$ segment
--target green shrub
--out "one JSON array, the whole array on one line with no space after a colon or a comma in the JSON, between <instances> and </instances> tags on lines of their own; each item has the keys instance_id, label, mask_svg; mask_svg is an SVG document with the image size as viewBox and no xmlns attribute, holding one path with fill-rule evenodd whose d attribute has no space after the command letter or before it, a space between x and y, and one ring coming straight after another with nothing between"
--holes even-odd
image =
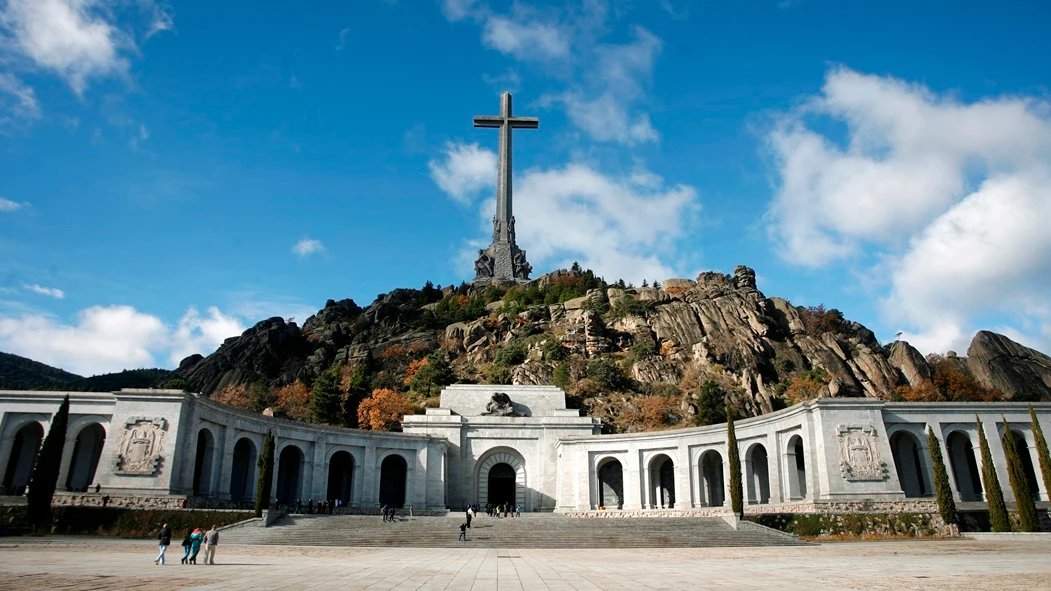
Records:
<instances>
[{"instance_id":1,"label":"green shrub","mask_svg":"<svg viewBox=\"0 0 1051 591\"><path fill-rule=\"evenodd\" d=\"M561 361L567 359L569 355L569 350L557 339L551 338L546 340L543 346L544 359L555 361Z\"/></svg>"},{"instance_id":2,"label":"green shrub","mask_svg":"<svg viewBox=\"0 0 1051 591\"><path fill-rule=\"evenodd\" d=\"M494 363L506 368L519 365L527 359L528 352L525 346L519 343L512 341L501 348L497 353L495 357Z\"/></svg>"},{"instance_id":3,"label":"green shrub","mask_svg":"<svg viewBox=\"0 0 1051 591\"><path fill-rule=\"evenodd\" d=\"M617 363L608 358L599 358L588 363L586 371L587 377L595 382L602 388L609 391L622 391L631 389L631 382Z\"/></svg>"}]
</instances>

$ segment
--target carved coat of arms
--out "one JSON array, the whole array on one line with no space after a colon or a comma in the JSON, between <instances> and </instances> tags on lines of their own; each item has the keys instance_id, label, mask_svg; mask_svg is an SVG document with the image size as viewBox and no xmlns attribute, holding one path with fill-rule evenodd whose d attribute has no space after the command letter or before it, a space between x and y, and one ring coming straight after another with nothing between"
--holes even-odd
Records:
<instances>
[{"instance_id":1,"label":"carved coat of arms","mask_svg":"<svg viewBox=\"0 0 1051 591\"><path fill-rule=\"evenodd\" d=\"M882 461L878 437L875 429L871 426L845 426L841 425L837 427L839 464L842 476L849 481L861 481L884 480L887 474L886 463Z\"/></svg>"},{"instance_id":2,"label":"carved coat of arms","mask_svg":"<svg viewBox=\"0 0 1051 591\"><path fill-rule=\"evenodd\" d=\"M131 417L125 423L125 429L118 444L115 462L115 473L123 475L140 475L149 476L155 474L163 457L162 453L167 425L167 421L163 418L139 417Z\"/></svg>"}]
</instances>

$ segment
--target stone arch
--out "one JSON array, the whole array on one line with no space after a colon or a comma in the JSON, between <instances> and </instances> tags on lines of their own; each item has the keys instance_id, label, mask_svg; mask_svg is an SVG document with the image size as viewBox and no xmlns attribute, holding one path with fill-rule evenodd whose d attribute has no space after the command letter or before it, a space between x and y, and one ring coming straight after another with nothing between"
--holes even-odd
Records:
<instances>
[{"instance_id":1,"label":"stone arch","mask_svg":"<svg viewBox=\"0 0 1051 591\"><path fill-rule=\"evenodd\" d=\"M524 460L515 452L511 450L500 450L490 453L478 464L477 473L477 494L478 504L483 506L489 503L499 503L505 500L522 506L524 510L530 510L527 506L526 489L527 480ZM513 496L508 492L500 499L491 498L490 486L510 486L509 478L513 475ZM499 475L505 482L490 482ZM497 474L490 474L496 468Z\"/></svg>"},{"instance_id":2,"label":"stone arch","mask_svg":"<svg viewBox=\"0 0 1051 591\"><path fill-rule=\"evenodd\" d=\"M276 495L280 504L293 505L297 500L301 500L301 489L304 455L303 451L296 444L288 444L283 447L279 455L277 475L277 488Z\"/></svg>"},{"instance_id":3,"label":"stone arch","mask_svg":"<svg viewBox=\"0 0 1051 591\"><path fill-rule=\"evenodd\" d=\"M724 462L721 454L716 450L707 450L701 454L699 462L701 477L701 501L704 506L715 507L725 506Z\"/></svg>"},{"instance_id":4,"label":"stone arch","mask_svg":"<svg viewBox=\"0 0 1051 591\"><path fill-rule=\"evenodd\" d=\"M340 500L342 506L349 505L352 498L353 476L355 461L353 455L349 452L342 449L332 454L329 460L327 495L328 501Z\"/></svg>"},{"instance_id":5,"label":"stone arch","mask_svg":"<svg viewBox=\"0 0 1051 591\"><path fill-rule=\"evenodd\" d=\"M900 485L907 498L932 496L932 489L929 478L926 472L921 443L916 435L904 429L892 433L890 439L892 455Z\"/></svg>"},{"instance_id":6,"label":"stone arch","mask_svg":"<svg viewBox=\"0 0 1051 591\"><path fill-rule=\"evenodd\" d=\"M1031 495L1034 500L1040 500L1040 482L1036 474L1028 442L1023 432L1017 429L1013 428L1012 433L1015 444Z\"/></svg>"},{"instance_id":7,"label":"stone arch","mask_svg":"<svg viewBox=\"0 0 1051 591\"><path fill-rule=\"evenodd\" d=\"M945 446L957 491L962 502L983 501L982 485L973 446L968 434L963 431L956 430L949 433L945 440Z\"/></svg>"},{"instance_id":8,"label":"stone arch","mask_svg":"<svg viewBox=\"0 0 1051 591\"><path fill-rule=\"evenodd\" d=\"M19 496L23 495L28 484L36 461L36 457L45 435L43 426L38 421L30 420L18 427L15 433L7 465L2 484L5 494Z\"/></svg>"},{"instance_id":9,"label":"stone arch","mask_svg":"<svg viewBox=\"0 0 1051 591\"><path fill-rule=\"evenodd\" d=\"M598 505L608 509L623 509L624 500L623 479L623 466L617 458L611 457L599 461L597 473L598 477Z\"/></svg>"},{"instance_id":10,"label":"stone arch","mask_svg":"<svg viewBox=\"0 0 1051 591\"><path fill-rule=\"evenodd\" d=\"M675 480L675 467L674 460L667 454L661 453L654 456L649 463L649 490L651 491L650 508L674 508L676 499Z\"/></svg>"},{"instance_id":11,"label":"stone arch","mask_svg":"<svg viewBox=\"0 0 1051 591\"><path fill-rule=\"evenodd\" d=\"M747 468L746 472L748 485L748 504L768 504L770 500L769 471L769 459L767 451L763 443L755 443L748 448L745 457Z\"/></svg>"},{"instance_id":12,"label":"stone arch","mask_svg":"<svg viewBox=\"0 0 1051 591\"><path fill-rule=\"evenodd\" d=\"M213 470L216 452L216 439L210 428L203 427L198 430L196 446L193 479L193 495L198 496L210 496L213 492Z\"/></svg>"},{"instance_id":13,"label":"stone arch","mask_svg":"<svg viewBox=\"0 0 1051 591\"><path fill-rule=\"evenodd\" d=\"M406 497L408 464L405 457L397 453L392 453L383 458L380 470L379 504L399 508L404 506Z\"/></svg>"},{"instance_id":14,"label":"stone arch","mask_svg":"<svg viewBox=\"0 0 1051 591\"><path fill-rule=\"evenodd\" d=\"M807 481L805 455L803 441L801 435L794 435L788 440L786 452L788 461L787 463L789 492L789 500L801 500L807 498Z\"/></svg>"},{"instance_id":15,"label":"stone arch","mask_svg":"<svg viewBox=\"0 0 1051 591\"><path fill-rule=\"evenodd\" d=\"M94 422L88 422L77 433L73 442L73 448L66 480L66 489L74 491L86 491L94 481L95 476L101 456L106 437L106 431L100 423Z\"/></svg>"},{"instance_id":16,"label":"stone arch","mask_svg":"<svg viewBox=\"0 0 1051 591\"><path fill-rule=\"evenodd\" d=\"M247 500L254 500L255 485L258 454L255 444L249 437L241 437L235 443L231 460L230 499L234 501Z\"/></svg>"}]
</instances>

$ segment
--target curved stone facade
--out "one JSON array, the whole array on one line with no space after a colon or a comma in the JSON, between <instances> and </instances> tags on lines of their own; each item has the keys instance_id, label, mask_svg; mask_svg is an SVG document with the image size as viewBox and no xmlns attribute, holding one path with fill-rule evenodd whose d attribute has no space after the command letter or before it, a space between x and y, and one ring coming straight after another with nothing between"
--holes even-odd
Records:
<instances>
[{"instance_id":1,"label":"curved stone facade","mask_svg":"<svg viewBox=\"0 0 1051 591\"><path fill-rule=\"evenodd\" d=\"M344 506L370 511L384 504L430 510L461 507L468 503L508 502L525 510L579 512L603 509L612 514L711 514L727 511L730 497L725 425L625 435L601 435L598 421L566 408L564 392L551 386L455 386L443 390L440 407L403 420L404 433L386 433L319 426L243 412L186 392L168 390L126 390L110 393L70 393L71 410L58 487L90 505L95 485L120 498L149 497L154 505L188 497L200 502L254 501L258 458L266 432L273 431L276 441L272 500L289 503L339 499ZM980 503L984 498L975 419L980 418L990 439L993 461L1008 502L1013 501L1001 440L1006 418L1015 434L1036 498L1048 501L1026 403L891 403L870 399L821 399L736 423L746 512L772 512L932 506L933 482L926 432L930 426L938 437L956 500ZM38 447L65 392L0 391L0 470L5 494L23 494ZM1034 404L1044 433L1051 433L1051 403Z\"/></svg>"}]
</instances>

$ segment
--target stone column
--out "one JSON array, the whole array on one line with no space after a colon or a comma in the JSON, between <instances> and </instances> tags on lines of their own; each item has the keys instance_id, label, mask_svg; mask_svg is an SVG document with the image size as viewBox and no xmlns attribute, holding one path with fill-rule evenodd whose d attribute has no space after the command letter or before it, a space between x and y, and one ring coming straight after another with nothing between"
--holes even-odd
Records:
<instances>
[{"instance_id":1,"label":"stone column","mask_svg":"<svg viewBox=\"0 0 1051 591\"><path fill-rule=\"evenodd\" d=\"M222 426L223 442L220 448L220 457L216 463L218 471L218 478L215 480L218 482L217 497L224 500L228 500L231 498L230 493L231 479L232 481L233 454L235 443L235 435L233 431L233 427L227 426ZM250 478L252 475L252 466L250 466L245 478ZM225 462L226 466L222 466Z\"/></svg>"},{"instance_id":2,"label":"stone column","mask_svg":"<svg viewBox=\"0 0 1051 591\"><path fill-rule=\"evenodd\" d=\"M640 496L641 491L639 486L640 476L639 454L636 449L629 447L629 451L624 457L622 486L624 495L623 504L623 510L637 510L642 508L642 500Z\"/></svg>"},{"instance_id":3,"label":"stone column","mask_svg":"<svg viewBox=\"0 0 1051 591\"><path fill-rule=\"evenodd\" d=\"M316 500L325 499L327 496L327 478L328 474L327 465L325 460L328 449L328 442L324 439L319 439L312 443L313 447L310 464L312 477L308 480L311 493L307 496Z\"/></svg>"},{"instance_id":4,"label":"stone column","mask_svg":"<svg viewBox=\"0 0 1051 591\"><path fill-rule=\"evenodd\" d=\"M368 508L378 507L378 481L380 474L379 466L377 464L377 453L374 442L370 439L366 443L364 464L366 468L365 476L362 480L362 489L363 497L360 506Z\"/></svg>"},{"instance_id":5,"label":"stone column","mask_svg":"<svg viewBox=\"0 0 1051 591\"><path fill-rule=\"evenodd\" d=\"M652 491L652 482L651 482L649 466L647 461L642 470L643 474L643 488L644 494L643 499L643 509L650 509L654 508L651 501Z\"/></svg>"}]
</instances>

